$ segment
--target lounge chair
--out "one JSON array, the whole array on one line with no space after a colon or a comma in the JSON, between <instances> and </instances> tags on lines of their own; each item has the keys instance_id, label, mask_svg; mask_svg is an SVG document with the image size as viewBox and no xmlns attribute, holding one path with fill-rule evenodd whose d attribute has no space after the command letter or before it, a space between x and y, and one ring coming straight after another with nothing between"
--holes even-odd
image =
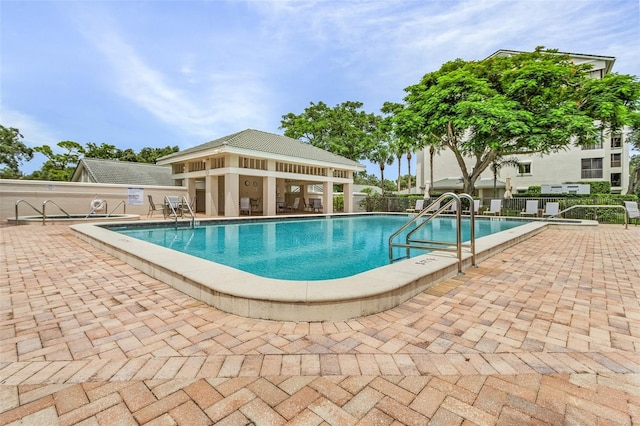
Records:
<instances>
[{"instance_id":1,"label":"lounge chair","mask_svg":"<svg viewBox=\"0 0 640 426\"><path fill-rule=\"evenodd\" d=\"M162 211L164 215L165 208L164 210L164 206L160 205L156 205L153 200L152 195L148 195L149 207L147 217L152 217L154 211Z\"/></svg>"},{"instance_id":2,"label":"lounge chair","mask_svg":"<svg viewBox=\"0 0 640 426\"><path fill-rule=\"evenodd\" d=\"M310 200L310 208L315 212L322 212L323 210L323 208L321 199L317 198L313 198L311 199Z\"/></svg>"},{"instance_id":3,"label":"lounge chair","mask_svg":"<svg viewBox=\"0 0 640 426\"><path fill-rule=\"evenodd\" d=\"M500 199L492 199L490 204L490 208L483 213L486 215L501 215L502 204L502 200Z\"/></svg>"},{"instance_id":4,"label":"lounge chair","mask_svg":"<svg viewBox=\"0 0 640 426\"><path fill-rule=\"evenodd\" d=\"M299 210L300 197L296 197L292 206L287 205L286 207L288 210L297 211Z\"/></svg>"},{"instance_id":5,"label":"lounge chair","mask_svg":"<svg viewBox=\"0 0 640 426\"><path fill-rule=\"evenodd\" d=\"M527 200L526 203L526 207L520 214L520 215L525 216L537 216L538 214L538 200Z\"/></svg>"},{"instance_id":6,"label":"lounge chair","mask_svg":"<svg viewBox=\"0 0 640 426\"><path fill-rule=\"evenodd\" d=\"M628 217L629 221L631 221L631 219L635 219L635 223L636 227L640 218L640 213L637 202L627 201L624 202L625 205L626 213Z\"/></svg>"},{"instance_id":7,"label":"lounge chair","mask_svg":"<svg viewBox=\"0 0 640 426\"><path fill-rule=\"evenodd\" d=\"M441 206L441 204L443 203L439 202L437 204L430 208L429 209L429 204L426 208L428 209L428 213L436 212Z\"/></svg>"},{"instance_id":8,"label":"lounge chair","mask_svg":"<svg viewBox=\"0 0 640 426\"><path fill-rule=\"evenodd\" d=\"M240 200L240 213L241 215L243 211L246 211L250 216L251 214L251 207L250 198L248 197L241 197Z\"/></svg>"},{"instance_id":9,"label":"lounge chair","mask_svg":"<svg viewBox=\"0 0 640 426\"><path fill-rule=\"evenodd\" d=\"M409 208L405 210L408 212L420 212L424 207L424 199L417 199L415 203L414 208Z\"/></svg>"},{"instance_id":10,"label":"lounge chair","mask_svg":"<svg viewBox=\"0 0 640 426\"><path fill-rule=\"evenodd\" d=\"M456 214L457 210L457 202L454 201L447 209L443 211L443 213L448 214Z\"/></svg>"},{"instance_id":11,"label":"lounge chair","mask_svg":"<svg viewBox=\"0 0 640 426\"><path fill-rule=\"evenodd\" d=\"M281 212L285 211L286 206L284 200L285 199L281 197L277 197L276 208L277 206L277 212Z\"/></svg>"},{"instance_id":12,"label":"lounge chair","mask_svg":"<svg viewBox=\"0 0 640 426\"><path fill-rule=\"evenodd\" d=\"M478 214L480 207L480 200L473 200L473 203L474 215ZM467 210L463 210L463 213L466 214L470 214L470 210L468 208Z\"/></svg>"},{"instance_id":13,"label":"lounge chair","mask_svg":"<svg viewBox=\"0 0 640 426\"><path fill-rule=\"evenodd\" d=\"M547 202L545 205L545 210L542 215L544 217L554 217L558 215L559 211L559 203L557 202Z\"/></svg>"}]
</instances>

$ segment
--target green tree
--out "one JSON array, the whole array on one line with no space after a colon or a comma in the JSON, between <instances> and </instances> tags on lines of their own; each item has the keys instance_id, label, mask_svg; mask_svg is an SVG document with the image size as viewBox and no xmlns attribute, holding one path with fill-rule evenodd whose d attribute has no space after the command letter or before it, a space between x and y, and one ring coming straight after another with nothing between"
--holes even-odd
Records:
<instances>
[{"instance_id":1,"label":"green tree","mask_svg":"<svg viewBox=\"0 0 640 426\"><path fill-rule=\"evenodd\" d=\"M84 150L84 157L89 158L108 159L119 160L122 156L122 151L113 145L104 143L98 145L92 142L88 142Z\"/></svg>"},{"instance_id":2,"label":"green tree","mask_svg":"<svg viewBox=\"0 0 640 426\"><path fill-rule=\"evenodd\" d=\"M504 157L535 153L547 154L564 149L571 143L584 144L591 143L601 125L614 128L627 124L634 114L631 110L638 100L638 80L634 77L614 77L597 82L588 78L589 65L572 63L569 57L554 50L545 51L541 46L534 51L510 56L495 57L476 62L469 62L459 59L446 63L437 71L425 75L418 84L407 87L404 109L398 116L400 129L415 136L430 135L439 146L452 151L462 173L465 192L474 194L475 183L483 171ZM465 163L465 159L472 161L469 169ZM612 87L613 81L618 86L615 91ZM602 120L602 124L596 124L595 120Z\"/></svg>"},{"instance_id":3,"label":"green tree","mask_svg":"<svg viewBox=\"0 0 640 426\"><path fill-rule=\"evenodd\" d=\"M141 149L137 156L137 162L144 163L150 163L154 164L160 158L171 154L179 151L179 146L167 146L163 148L157 148L145 147Z\"/></svg>"},{"instance_id":4,"label":"green tree","mask_svg":"<svg viewBox=\"0 0 640 426\"><path fill-rule=\"evenodd\" d=\"M50 146L45 145L34 148L35 151L44 155L47 159L40 170L36 171L29 176L29 179L49 180L58 181L69 181L80 159L85 152L84 148L79 143L71 141L61 141L56 145L64 151L56 154Z\"/></svg>"},{"instance_id":5,"label":"green tree","mask_svg":"<svg viewBox=\"0 0 640 426\"><path fill-rule=\"evenodd\" d=\"M19 167L24 162L33 159L33 149L25 145L21 140L23 137L17 128L10 128L0 125L0 166L0 178L10 179L23 177Z\"/></svg>"},{"instance_id":6,"label":"green tree","mask_svg":"<svg viewBox=\"0 0 640 426\"><path fill-rule=\"evenodd\" d=\"M378 165L380 170L380 186L385 192L385 188L384 184L385 182L384 175L385 165L391 165L394 159L394 155L387 144L381 141L376 146L370 153L367 159Z\"/></svg>"},{"instance_id":7,"label":"green tree","mask_svg":"<svg viewBox=\"0 0 640 426\"><path fill-rule=\"evenodd\" d=\"M361 110L363 103L354 101L347 101L330 109L324 102L312 103L299 115L288 113L282 117L280 129L284 129L285 136L304 141L320 148L355 161L367 158L376 144L376 134L379 121L375 115Z\"/></svg>"}]
</instances>

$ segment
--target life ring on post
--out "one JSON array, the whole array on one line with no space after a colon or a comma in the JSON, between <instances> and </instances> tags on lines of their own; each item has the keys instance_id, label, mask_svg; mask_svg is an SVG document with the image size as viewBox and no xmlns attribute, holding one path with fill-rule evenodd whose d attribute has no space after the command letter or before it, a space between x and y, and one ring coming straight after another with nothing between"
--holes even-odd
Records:
<instances>
[{"instance_id":1,"label":"life ring on post","mask_svg":"<svg viewBox=\"0 0 640 426\"><path fill-rule=\"evenodd\" d=\"M105 201L101 199L95 199L90 202L91 207L91 210L94 211L98 211L103 209L104 207Z\"/></svg>"}]
</instances>

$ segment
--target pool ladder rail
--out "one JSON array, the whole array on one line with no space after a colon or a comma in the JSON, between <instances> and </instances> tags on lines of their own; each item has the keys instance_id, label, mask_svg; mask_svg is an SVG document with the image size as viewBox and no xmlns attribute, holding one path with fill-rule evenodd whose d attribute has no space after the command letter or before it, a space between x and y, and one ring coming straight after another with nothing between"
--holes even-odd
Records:
<instances>
[{"instance_id":1,"label":"pool ladder rail","mask_svg":"<svg viewBox=\"0 0 640 426\"><path fill-rule=\"evenodd\" d=\"M410 258L410 249L434 250L455 252L458 260L458 273L463 275L462 266L462 250L463 246L468 246L471 254L471 258L472 266L476 267L475 238L475 214L473 206L473 198L468 194L457 194L449 192L443 194L412 218L389 237L389 259L392 264L395 261ZM432 240L425 240L413 238L414 234L421 228L447 210L455 203L456 207L455 213L456 221L456 242L454 243L444 241ZM461 199L469 199L470 207L470 240L467 244L462 242L462 206ZM416 224L415 228L408 232L404 242L394 242L394 239L413 224ZM393 257L393 247L402 247L406 248L406 256L398 258ZM425 218L422 222L418 221Z\"/></svg>"},{"instance_id":2,"label":"pool ladder rail","mask_svg":"<svg viewBox=\"0 0 640 426\"><path fill-rule=\"evenodd\" d=\"M196 224L196 216L191 207L191 206L186 197L183 196L181 199L176 196L165 196L165 204L170 212L169 215L174 218L174 224L177 228L177 221L179 216L183 217L186 209L190 215L191 219L191 228L195 228Z\"/></svg>"}]
</instances>

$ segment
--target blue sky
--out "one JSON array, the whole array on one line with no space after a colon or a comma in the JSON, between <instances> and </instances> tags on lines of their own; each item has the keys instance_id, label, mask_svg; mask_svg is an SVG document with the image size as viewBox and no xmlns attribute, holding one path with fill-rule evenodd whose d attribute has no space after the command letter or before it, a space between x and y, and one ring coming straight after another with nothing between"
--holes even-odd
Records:
<instances>
[{"instance_id":1,"label":"blue sky","mask_svg":"<svg viewBox=\"0 0 640 426\"><path fill-rule=\"evenodd\" d=\"M284 113L300 113L312 102L323 101L331 107L348 100L363 102L365 111L378 113L384 101L401 102L405 87L417 83L424 74L438 69L444 62L458 58L470 60L483 59L499 49L531 50L540 45L567 52L616 56L615 72L640 75L640 4L638 0L526 0L286 1L61 1L1 0L0 5L0 125L19 128L27 145L54 145L63 140L112 144L122 149L176 145L183 149L248 128L282 134L279 123ZM43 158L38 154L31 163L20 168L27 173L41 166ZM385 170L385 178L396 179L396 163ZM368 172L379 176L379 167L368 165ZM408 173L404 159L401 174Z\"/></svg>"}]
</instances>

